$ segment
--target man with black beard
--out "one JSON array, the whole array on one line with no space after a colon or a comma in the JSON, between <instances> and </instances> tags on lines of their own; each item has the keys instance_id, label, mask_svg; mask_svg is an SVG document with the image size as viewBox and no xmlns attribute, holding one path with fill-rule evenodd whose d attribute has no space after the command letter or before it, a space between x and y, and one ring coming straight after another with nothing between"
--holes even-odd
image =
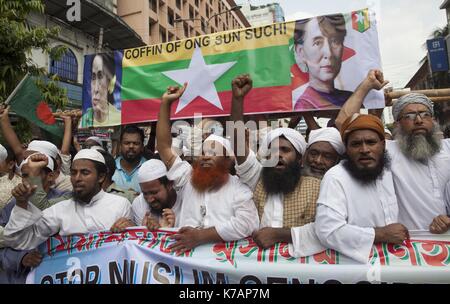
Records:
<instances>
[{"instance_id":1,"label":"man with black beard","mask_svg":"<svg viewBox=\"0 0 450 304\"><path fill-rule=\"evenodd\" d=\"M178 197L174 188L173 181L168 180L166 167L162 161L157 159L152 159L145 162L138 171L138 177L141 189L141 194L134 199L132 206L133 219L136 225L141 225L146 226L150 230L178 226L176 222L180 220L179 214L181 207L181 197Z\"/></svg>"},{"instance_id":2,"label":"man with black beard","mask_svg":"<svg viewBox=\"0 0 450 304\"><path fill-rule=\"evenodd\" d=\"M144 148L144 138L145 136L143 130L133 125L125 126L120 135L120 155L116 160L116 170L112 179L118 186L124 189L131 189L139 193L141 192L137 176L137 172L141 166L146 160L143 156Z\"/></svg>"},{"instance_id":3,"label":"man with black beard","mask_svg":"<svg viewBox=\"0 0 450 304\"><path fill-rule=\"evenodd\" d=\"M399 208L399 221L411 230L429 230L434 233L441 233L447 231L433 229L437 221L443 217L449 220L449 211L443 199L445 183L450 179L450 139L440 139L437 133L439 130L433 114L433 103L426 95L415 93L409 93L398 99L394 104L392 110L395 122L394 141L386 141L386 149L391 160L391 167ZM349 99L340 111L335 123L338 127L347 118L360 110L363 100L371 89L377 89L385 83L381 73L378 76L366 79Z\"/></svg>"},{"instance_id":4,"label":"man with black beard","mask_svg":"<svg viewBox=\"0 0 450 304\"><path fill-rule=\"evenodd\" d=\"M253 191L253 197L260 219L260 229L252 235L254 240L261 248L268 248L279 242L292 243L294 238L301 239L314 233L312 222L314 222L316 207L316 200L319 192L320 178L312 176L303 176L301 172L302 158L305 153L307 145L302 135L298 132L289 128L278 128L269 132L261 145L260 153L264 156L260 163L252 150L245 144L245 155L239 155L238 144L235 144L236 164L236 172L242 182L250 187ZM252 79L247 75L242 75L235 78L232 82L232 89L233 93L231 119L235 122L243 121L243 109L244 97L252 89ZM268 162L264 161L264 157L268 157ZM293 231L298 231L297 235Z\"/></svg>"},{"instance_id":5,"label":"man with black beard","mask_svg":"<svg viewBox=\"0 0 450 304\"><path fill-rule=\"evenodd\" d=\"M401 224L397 223L398 207L392 177L389 167L389 161L385 151L384 127L380 119L372 115L355 114L344 122L341 129L342 140L346 145L347 159L329 170L325 175L322 181L319 197L317 201L317 210L315 226L316 235L325 248L331 248L361 263L367 263L374 243L385 242L396 244L401 244L409 237L408 230Z\"/></svg>"},{"instance_id":6,"label":"man with black beard","mask_svg":"<svg viewBox=\"0 0 450 304\"><path fill-rule=\"evenodd\" d=\"M173 238L177 241L169 247L172 251L183 252L205 243L238 240L249 236L257 229L259 222L256 209L252 199L252 194L249 188L240 182L236 176L229 175L233 153L230 143L227 139L213 134L204 140L202 147L202 155L198 156L192 166L187 161L183 161L172 149L172 138L170 132L170 109L172 104L181 97L186 87L186 83L183 88L175 87L169 87L162 97L156 133L157 141L157 149L162 160L168 169L167 178L173 181L173 185L181 201L181 209L178 224L180 228Z\"/></svg>"},{"instance_id":7,"label":"man with black beard","mask_svg":"<svg viewBox=\"0 0 450 304\"><path fill-rule=\"evenodd\" d=\"M92 232L109 229L119 231L128 226L135 226L131 221L131 206L126 198L104 192L101 187L107 171L104 158L97 150L85 149L79 151L74 158L71 168L71 180L73 187L73 198L62 201L46 209L41 211L28 201L35 188L27 187L27 191L22 192L22 197L13 209L9 221L4 230L4 245L15 249L26 250L35 248L53 234L67 235Z\"/></svg>"}]
</instances>

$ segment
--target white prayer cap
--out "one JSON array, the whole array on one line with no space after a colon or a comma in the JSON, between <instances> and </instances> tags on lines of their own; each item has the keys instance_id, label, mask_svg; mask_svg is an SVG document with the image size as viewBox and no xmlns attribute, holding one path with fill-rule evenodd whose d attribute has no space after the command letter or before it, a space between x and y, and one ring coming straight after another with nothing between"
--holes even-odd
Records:
<instances>
[{"instance_id":1,"label":"white prayer cap","mask_svg":"<svg viewBox=\"0 0 450 304\"><path fill-rule=\"evenodd\" d=\"M226 150L229 156L233 156L234 155L233 150L231 146L231 144L229 140L220 136L214 135L216 134L212 134L206 138L204 142L210 141L214 141L220 143Z\"/></svg>"},{"instance_id":2,"label":"white prayer cap","mask_svg":"<svg viewBox=\"0 0 450 304\"><path fill-rule=\"evenodd\" d=\"M87 137L86 141L91 140L97 143L98 143L99 146L103 145L102 144L102 142L100 138L96 136L92 136L88 138Z\"/></svg>"},{"instance_id":3,"label":"white prayer cap","mask_svg":"<svg viewBox=\"0 0 450 304\"><path fill-rule=\"evenodd\" d=\"M0 162L4 162L7 159L8 153L6 149L3 145L0 144Z\"/></svg>"},{"instance_id":4,"label":"white prayer cap","mask_svg":"<svg viewBox=\"0 0 450 304\"><path fill-rule=\"evenodd\" d=\"M341 136L339 132L336 128L330 127L325 127L327 128L322 128L310 131L309 139L307 147L308 148L314 143L322 141L327 142L332 145L332 146L339 155L343 155L345 152L345 147L342 141Z\"/></svg>"},{"instance_id":5,"label":"white prayer cap","mask_svg":"<svg viewBox=\"0 0 450 304\"><path fill-rule=\"evenodd\" d=\"M19 171L21 171L22 167L29 161L30 157L37 154L41 154L46 156L48 160L48 163L46 167L52 171L54 170L54 163L53 159L44 153L38 152L40 153L34 153L29 156L24 160L23 160L19 166Z\"/></svg>"},{"instance_id":6,"label":"white prayer cap","mask_svg":"<svg viewBox=\"0 0 450 304\"><path fill-rule=\"evenodd\" d=\"M73 160L74 161L80 159L85 159L99 162L105 164L105 160L102 154L97 151L96 149L82 149L76 154Z\"/></svg>"},{"instance_id":7,"label":"white prayer cap","mask_svg":"<svg viewBox=\"0 0 450 304\"><path fill-rule=\"evenodd\" d=\"M93 145L90 149L96 150L99 151L106 152L103 147L96 145L94 147Z\"/></svg>"},{"instance_id":8,"label":"white prayer cap","mask_svg":"<svg viewBox=\"0 0 450 304\"><path fill-rule=\"evenodd\" d=\"M390 135L391 137L392 135L392 134L390 130L386 128L384 129L384 133L386 133Z\"/></svg>"},{"instance_id":9,"label":"white prayer cap","mask_svg":"<svg viewBox=\"0 0 450 304\"><path fill-rule=\"evenodd\" d=\"M266 137L261 146L261 152L264 156L269 154L269 146L274 139L281 137L279 136L284 136L294 147L299 153L303 155L306 149L306 142L303 136L297 131L293 129L289 128L277 128L268 132Z\"/></svg>"},{"instance_id":10,"label":"white prayer cap","mask_svg":"<svg viewBox=\"0 0 450 304\"><path fill-rule=\"evenodd\" d=\"M34 140L29 143L27 150L32 151L39 152L46 155L56 159L58 155L58 148L52 143L47 141L35 140Z\"/></svg>"},{"instance_id":11,"label":"white prayer cap","mask_svg":"<svg viewBox=\"0 0 450 304\"><path fill-rule=\"evenodd\" d=\"M164 163L160 160L154 159L150 159L142 164L138 171L138 181L139 183L143 183L159 179L160 178L167 175L167 169Z\"/></svg>"}]
</instances>

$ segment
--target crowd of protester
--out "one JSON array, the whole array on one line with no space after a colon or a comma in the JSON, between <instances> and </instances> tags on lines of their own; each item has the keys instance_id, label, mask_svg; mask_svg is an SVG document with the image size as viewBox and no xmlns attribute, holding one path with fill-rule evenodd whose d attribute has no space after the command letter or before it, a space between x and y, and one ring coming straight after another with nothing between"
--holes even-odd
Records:
<instances>
[{"instance_id":1,"label":"crowd of protester","mask_svg":"<svg viewBox=\"0 0 450 304\"><path fill-rule=\"evenodd\" d=\"M6 144L0 146L0 283L23 283L30 269L39 265L44 257L35 249L54 234L67 235L109 230L117 233L134 226L144 226L151 230L164 228L177 230L169 249L180 253L206 243L229 241L252 237L259 247L268 248L279 242L289 243L289 254L294 257L310 256L331 247L360 263L367 263L374 243L385 242L403 245L412 230L425 230L435 234L446 233L450 228L450 139L445 139L434 117L433 104L425 95L414 93L404 95L393 104L394 128L390 132L377 115L359 113L365 96L372 90L381 90L386 83L380 70L372 70L327 126L321 129L311 113L296 113L288 127L263 128L247 132L224 134L225 126L219 122L206 119L196 126L179 128L182 132L174 133L170 116L172 104L183 94L185 87L169 87L162 97L158 120L146 145L144 131L136 125L122 126L116 154L107 151L99 137L91 136L72 154L77 122L70 117L63 117L65 127L64 137L60 148L48 141L36 139L26 144L21 142L11 125L7 108L0 108L0 128ZM232 81L232 110L227 122L246 122L251 118L243 114L245 97L253 87L250 75L240 75ZM307 139L294 128L302 114L309 126ZM253 137L257 139L257 145L250 145Z\"/></svg>"}]
</instances>

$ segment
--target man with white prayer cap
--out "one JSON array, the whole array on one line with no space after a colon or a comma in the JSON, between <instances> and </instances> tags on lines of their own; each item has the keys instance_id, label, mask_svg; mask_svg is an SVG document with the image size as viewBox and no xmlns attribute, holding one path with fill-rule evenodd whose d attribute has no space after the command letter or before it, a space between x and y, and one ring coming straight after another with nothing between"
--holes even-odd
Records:
<instances>
[{"instance_id":1,"label":"man with white prayer cap","mask_svg":"<svg viewBox=\"0 0 450 304\"><path fill-rule=\"evenodd\" d=\"M23 155L25 159L30 155L37 152L42 153L51 157L55 164L55 178L53 187L60 191L64 192L68 192L72 191L72 186L70 180L70 176L63 174L60 170L60 166L57 165L61 163L61 157L59 153L58 149L53 143L43 140L32 140L29 144Z\"/></svg>"},{"instance_id":2,"label":"man with white prayer cap","mask_svg":"<svg viewBox=\"0 0 450 304\"><path fill-rule=\"evenodd\" d=\"M89 149L82 149L75 155L71 169L71 179L73 186L73 198L62 201L42 211L31 204L28 200L34 190L30 188L16 204L12 211L11 217L4 230L4 241L6 246L22 250L35 248L49 237L58 233L63 236L77 233L86 233L104 230L120 231L126 227L135 225L131 222L131 209L130 204L125 198L104 192L101 187L107 171L104 158L98 151Z\"/></svg>"},{"instance_id":3,"label":"man with white prayer cap","mask_svg":"<svg viewBox=\"0 0 450 304\"><path fill-rule=\"evenodd\" d=\"M152 159L143 163L138 172L138 179L142 193L133 201L132 207L133 219L136 225L144 225L150 230L169 227L178 227L180 211L181 211L181 199L178 198L172 181L167 178L167 171L166 167L162 161L157 159Z\"/></svg>"},{"instance_id":4,"label":"man with white prayer cap","mask_svg":"<svg viewBox=\"0 0 450 304\"><path fill-rule=\"evenodd\" d=\"M268 160L258 161L255 153L246 146L245 155L238 155L237 144L235 145L236 161L236 172L242 182L250 187L253 191L253 199L257 208L260 221L260 230L253 234L253 238L260 247L267 248L278 242L292 243L293 228L297 227L311 230L310 224L315 220L316 201L318 196L321 179L314 176L303 175L301 169L303 156L305 155L307 144L303 136L295 130L290 128L278 128L268 132L266 138L261 145L259 153ZM251 90L252 81L248 75L242 75L235 78L232 83L233 96L231 117L234 122L243 121L243 104L245 95Z\"/></svg>"},{"instance_id":5,"label":"man with white prayer cap","mask_svg":"<svg viewBox=\"0 0 450 304\"><path fill-rule=\"evenodd\" d=\"M345 148L338 130L332 127L327 127L314 130L310 132L305 158L305 162L303 166L303 174L322 178L325 173L339 162L340 158L345 152Z\"/></svg>"},{"instance_id":6,"label":"man with white prayer cap","mask_svg":"<svg viewBox=\"0 0 450 304\"><path fill-rule=\"evenodd\" d=\"M102 141L99 137L95 136L90 136L92 137L88 137L83 144L83 147L86 149L92 148L94 146L98 146L102 147Z\"/></svg>"},{"instance_id":7,"label":"man with white prayer cap","mask_svg":"<svg viewBox=\"0 0 450 304\"><path fill-rule=\"evenodd\" d=\"M450 219L449 215L450 211L446 208L443 195L446 182L450 179L450 139L440 139L439 126L434 118L433 103L426 95L418 93L410 93L404 95L394 102L392 109L394 120L394 140L386 140L386 149L391 160L391 167L399 208L399 222L403 223L409 230L429 230L434 233L438 231L431 228L435 221L443 217ZM370 90L378 88L383 79L374 80L367 78L365 84L366 90L352 95L340 111L336 123L338 127L344 120L360 110L363 100Z\"/></svg>"},{"instance_id":8,"label":"man with white prayer cap","mask_svg":"<svg viewBox=\"0 0 450 304\"><path fill-rule=\"evenodd\" d=\"M230 175L230 167L232 163L232 152L230 143L227 139L211 134L202 145L202 155L197 157L192 166L186 161L182 161L171 149L170 122L170 110L172 103L183 94L185 88L169 87L162 98L157 127L157 148L161 158L168 170L167 178L173 181L175 189L181 201L181 208L178 226L182 227L174 237L176 241L170 248L174 251L179 251L183 252L204 243L238 240L249 236L258 228L259 222L256 209L252 199L252 194L250 189L239 181L238 177Z\"/></svg>"},{"instance_id":9,"label":"man with white prayer cap","mask_svg":"<svg viewBox=\"0 0 450 304\"><path fill-rule=\"evenodd\" d=\"M58 148L52 143L47 141L41 140L34 140L29 143L29 144L27 148L27 151L32 153L34 152L38 152L42 153L51 157L55 160L57 158L58 154ZM26 155L25 158L29 156L30 155Z\"/></svg>"}]
</instances>

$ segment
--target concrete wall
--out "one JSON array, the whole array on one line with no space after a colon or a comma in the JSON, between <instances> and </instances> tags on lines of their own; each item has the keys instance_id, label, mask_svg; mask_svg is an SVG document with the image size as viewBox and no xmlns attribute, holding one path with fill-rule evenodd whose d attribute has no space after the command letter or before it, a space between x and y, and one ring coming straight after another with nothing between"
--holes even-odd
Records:
<instances>
[{"instance_id":1,"label":"concrete wall","mask_svg":"<svg viewBox=\"0 0 450 304\"><path fill-rule=\"evenodd\" d=\"M58 25L61 29L59 38L51 40L51 46L65 45L67 47L75 54L78 64L78 73L77 82L81 84L83 80L84 55L95 53L95 46L96 42L93 36L87 35L80 31L64 24L53 18L45 15L31 14L28 19L30 25L37 25L44 26L48 28L52 28ZM41 67L45 67L48 71L50 61L48 54L44 54L39 50L33 50L31 56L34 62Z\"/></svg>"}]
</instances>

